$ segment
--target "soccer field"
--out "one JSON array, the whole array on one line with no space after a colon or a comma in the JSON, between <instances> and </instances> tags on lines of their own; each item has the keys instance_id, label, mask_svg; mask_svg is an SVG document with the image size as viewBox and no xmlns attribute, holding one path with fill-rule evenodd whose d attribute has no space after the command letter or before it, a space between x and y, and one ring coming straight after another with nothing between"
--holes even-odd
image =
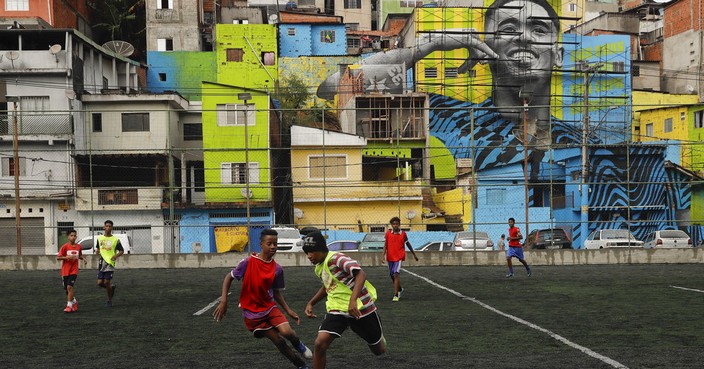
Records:
<instances>
[{"instance_id":1,"label":"soccer field","mask_svg":"<svg viewBox=\"0 0 704 369\"><path fill-rule=\"evenodd\" d=\"M385 267L365 268L379 293L378 306L390 352L375 358L362 340L349 330L329 348L328 368L657 368L700 368L704 359L704 264L675 265L569 266L554 267L536 266L530 279L519 266L513 279L504 279L505 267L412 267L401 273L405 292L400 302L391 302L392 286ZM0 322L3 368L294 368L267 340L254 339L245 328L233 296L227 318L220 324L211 319L212 308L195 316L219 296L222 280L228 269L133 269L116 271L115 282L118 286L113 307L104 309L105 291L95 286L95 270L82 270L77 282L78 313L64 314L65 298L58 271L0 272L0 288L3 298L3 318ZM320 286L310 267L285 267L287 288L284 294L290 306L302 316L305 303ZM304 342L312 346L320 320L303 318L301 325L294 327ZM315 308L318 315L323 316L324 305L321 301ZM239 284L233 284L233 294L239 293Z\"/></svg>"}]
</instances>

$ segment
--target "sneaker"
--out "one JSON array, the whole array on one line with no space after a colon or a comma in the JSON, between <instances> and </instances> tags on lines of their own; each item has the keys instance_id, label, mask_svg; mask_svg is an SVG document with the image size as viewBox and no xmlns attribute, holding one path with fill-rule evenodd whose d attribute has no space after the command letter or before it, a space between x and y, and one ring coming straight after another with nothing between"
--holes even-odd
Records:
<instances>
[{"instance_id":1,"label":"sneaker","mask_svg":"<svg viewBox=\"0 0 704 369\"><path fill-rule=\"evenodd\" d=\"M71 313L73 311L71 307L68 306L67 305L63 311L66 313Z\"/></svg>"},{"instance_id":2,"label":"sneaker","mask_svg":"<svg viewBox=\"0 0 704 369\"><path fill-rule=\"evenodd\" d=\"M398 302L400 298L399 297L398 295L394 295L392 301L393 302Z\"/></svg>"},{"instance_id":3,"label":"sneaker","mask_svg":"<svg viewBox=\"0 0 704 369\"><path fill-rule=\"evenodd\" d=\"M108 301L103 305L106 307L112 307L113 305L112 306L112 301L110 300Z\"/></svg>"},{"instance_id":4,"label":"sneaker","mask_svg":"<svg viewBox=\"0 0 704 369\"><path fill-rule=\"evenodd\" d=\"M506 278L509 278L513 277L514 274L512 273L508 273L506 276Z\"/></svg>"},{"instance_id":5,"label":"sneaker","mask_svg":"<svg viewBox=\"0 0 704 369\"><path fill-rule=\"evenodd\" d=\"M303 366L299 367L299 369L309 369L309 368L305 363Z\"/></svg>"},{"instance_id":6,"label":"sneaker","mask_svg":"<svg viewBox=\"0 0 704 369\"><path fill-rule=\"evenodd\" d=\"M311 350L302 343L304 342L300 342L299 344L298 351L302 354L305 359L311 359L313 358L313 354Z\"/></svg>"},{"instance_id":7,"label":"sneaker","mask_svg":"<svg viewBox=\"0 0 704 369\"><path fill-rule=\"evenodd\" d=\"M75 312L78 310L78 303L76 302L74 302L72 307L72 311Z\"/></svg>"},{"instance_id":8,"label":"sneaker","mask_svg":"<svg viewBox=\"0 0 704 369\"><path fill-rule=\"evenodd\" d=\"M532 271L529 267L527 270L527 276L530 277L532 276Z\"/></svg>"},{"instance_id":9,"label":"sneaker","mask_svg":"<svg viewBox=\"0 0 704 369\"><path fill-rule=\"evenodd\" d=\"M399 299L400 299L402 295L404 292L404 288L401 288L401 289L398 293L397 295Z\"/></svg>"}]
</instances>

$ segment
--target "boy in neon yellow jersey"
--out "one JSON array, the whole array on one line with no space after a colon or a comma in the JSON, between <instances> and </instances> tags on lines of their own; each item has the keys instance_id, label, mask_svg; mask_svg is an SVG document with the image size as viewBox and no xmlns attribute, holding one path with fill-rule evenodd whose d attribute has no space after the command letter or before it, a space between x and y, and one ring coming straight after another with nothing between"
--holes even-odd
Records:
<instances>
[{"instance_id":1,"label":"boy in neon yellow jersey","mask_svg":"<svg viewBox=\"0 0 704 369\"><path fill-rule=\"evenodd\" d=\"M111 283L115 269L116 260L123 255L124 250L118 238L112 234L113 224L111 220L104 221L104 235L98 236L95 247L101 256L98 268L97 281L98 286L106 289L108 298L105 307L112 307L112 300L116 286Z\"/></svg>"},{"instance_id":2,"label":"boy in neon yellow jersey","mask_svg":"<svg viewBox=\"0 0 704 369\"><path fill-rule=\"evenodd\" d=\"M318 230L305 236L303 249L309 259L315 266L315 273L321 280L323 285L307 304L305 310L306 316L310 318L318 318L313 312L313 306L327 296L326 313L323 321L319 328L313 353L314 369L325 369L327 350L332 342L341 335L348 326L369 345L371 351L376 355L380 355L386 352L386 345L381 324L374 303L376 299L376 290L366 279L366 275L357 261L342 253L330 252L327 247L325 238Z\"/></svg>"}]
</instances>

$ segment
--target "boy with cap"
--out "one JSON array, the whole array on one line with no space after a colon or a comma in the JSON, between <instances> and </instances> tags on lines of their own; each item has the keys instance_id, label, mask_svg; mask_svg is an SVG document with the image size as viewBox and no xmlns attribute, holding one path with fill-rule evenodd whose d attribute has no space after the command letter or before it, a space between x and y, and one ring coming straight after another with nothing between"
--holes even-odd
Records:
<instances>
[{"instance_id":1,"label":"boy with cap","mask_svg":"<svg viewBox=\"0 0 704 369\"><path fill-rule=\"evenodd\" d=\"M369 345L371 351L376 355L380 355L387 351L381 324L374 303L376 299L376 290L366 279L366 275L359 263L345 254L329 251L324 237L318 230L307 235L304 240L303 249L309 259L315 266L315 273L321 280L323 285L307 304L305 310L306 316L310 318L318 318L313 312L313 306L327 296L326 313L322 323L319 328L313 352L314 369L323 369L326 365L326 353L331 343L337 338L349 327Z\"/></svg>"}]
</instances>

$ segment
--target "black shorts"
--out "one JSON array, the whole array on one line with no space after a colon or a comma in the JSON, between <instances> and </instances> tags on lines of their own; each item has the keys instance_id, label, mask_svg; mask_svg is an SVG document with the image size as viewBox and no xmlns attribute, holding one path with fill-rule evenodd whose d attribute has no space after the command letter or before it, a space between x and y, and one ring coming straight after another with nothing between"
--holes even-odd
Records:
<instances>
[{"instance_id":1,"label":"black shorts","mask_svg":"<svg viewBox=\"0 0 704 369\"><path fill-rule=\"evenodd\" d=\"M61 279L63 279L63 288L66 289L67 289L68 286L74 286L77 278L77 275L73 274L75 275L71 275L65 276Z\"/></svg>"},{"instance_id":2,"label":"black shorts","mask_svg":"<svg viewBox=\"0 0 704 369\"><path fill-rule=\"evenodd\" d=\"M380 342L383 337L383 333L381 323L376 311L359 319L357 319L345 315L326 313L324 320L318 330L326 332L340 337L348 326L359 336L363 339L371 346Z\"/></svg>"}]
</instances>

